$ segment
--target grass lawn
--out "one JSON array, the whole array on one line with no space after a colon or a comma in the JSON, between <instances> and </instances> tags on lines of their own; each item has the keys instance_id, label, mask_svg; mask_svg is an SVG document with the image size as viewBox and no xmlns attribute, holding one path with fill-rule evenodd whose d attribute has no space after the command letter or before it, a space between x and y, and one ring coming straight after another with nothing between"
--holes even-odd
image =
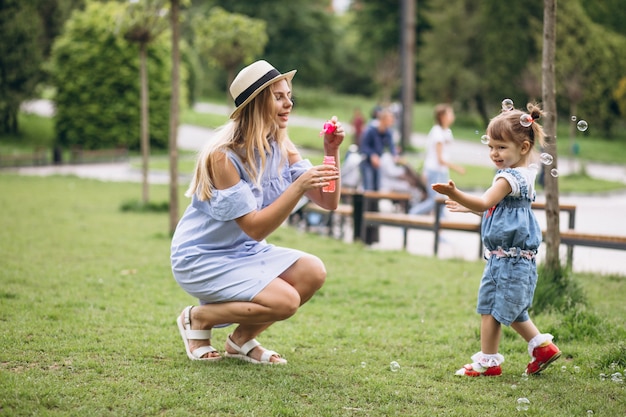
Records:
<instances>
[{"instance_id":1,"label":"grass lawn","mask_svg":"<svg viewBox=\"0 0 626 417\"><path fill-rule=\"evenodd\" d=\"M291 319L274 325L259 338L264 345L281 353L289 360L288 366L262 367L227 359L215 364L188 361L174 321L184 306L196 302L180 290L170 274L167 213L119 212L122 202L140 197L140 184L106 183L69 177L34 178L0 173L1 205L0 244L3 262L0 283L0 414L15 416L409 416L585 416L623 416L626 409L626 384L612 381L611 374L626 372L626 277L585 274L572 277L586 293L587 305L567 314L544 314L533 316L541 330L552 333L565 355L539 377L523 378L522 373L529 359L525 343L507 328L500 348L506 359L501 377L468 379L452 375L479 348L478 331L479 318L473 310L483 263L415 256L402 252L381 252L284 227L267 239L272 243L302 249L319 256L327 265L328 279L321 291ZM222 351L229 328L214 330L214 345ZM152 186L153 200L167 200L167 186ZM516 411L519 397L531 401L527 412ZM401 366L396 373L389 369L393 360ZM187 205L181 190L181 210Z\"/></svg>"}]
</instances>

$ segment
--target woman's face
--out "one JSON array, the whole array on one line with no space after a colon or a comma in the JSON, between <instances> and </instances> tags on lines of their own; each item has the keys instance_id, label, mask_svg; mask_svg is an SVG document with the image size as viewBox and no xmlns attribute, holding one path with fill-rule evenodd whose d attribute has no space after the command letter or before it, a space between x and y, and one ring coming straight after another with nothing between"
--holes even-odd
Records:
<instances>
[{"instance_id":1,"label":"woman's face","mask_svg":"<svg viewBox=\"0 0 626 417\"><path fill-rule=\"evenodd\" d=\"M274 102L274 109L276 121L280 129L287 128L289 115L292 109L293 105L291 98L291 91L286 80L283 79L271 85Z\"/></svg>"}]
</instances>

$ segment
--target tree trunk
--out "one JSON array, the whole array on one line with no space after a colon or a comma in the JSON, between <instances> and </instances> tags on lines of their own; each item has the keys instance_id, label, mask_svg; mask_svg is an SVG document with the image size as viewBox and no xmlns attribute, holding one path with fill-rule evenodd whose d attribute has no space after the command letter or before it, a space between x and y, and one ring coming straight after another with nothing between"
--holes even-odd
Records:
<instances>
[{"instance_id":1,"label":"tree trunk","mask_svg":"<svg viewBox=\"0 0 626 417\"><path fill-rule=\"evenodd\" d=\"M170 117L169 126L169 162L170 172L169 195L169 231L172 236L177 226L179 216L178 213L178 157L177 138L179 122L179 70L180 60L179 41L180 35L179 18L180 0L171 0L171 8L170 12L172 39L171 58L172 62L171 85Z\"/></svg>"},{"instance_id":2,"label":"tree trunk","mask_svg":"<svg viewBox=\"0 0 626 417\"><path fill-rule=\"evenodd\" d=\"M402 0L402 37L401 53L402 61L402 86L401 90L402 104L402 108L401 133L400 142L402 149L406 149L411 144L412 122L413 106L415 91L415 77L414 72L415 64L414 60L415 40L416 10L416 0Z\"/></svg>"},{"instance_id":3,"label":"tree trunk","mask_svg":"<svg viewBox=\"0 0 626 417\"><path fill-rule=\"evenodd\" d=\"M542 68L542 87L543 105L546 116L543 126L546 134L546 146L545 151L553 155L553 167L558 169L557 156L557 147L556 134L557 114L555 92L555 70L556 26L556 16L557 0L544 0L543 43ZM549 271L559 271L561 267L559 257L560 235L559 200L558 178L551 175L545 175L546 208L547 230L545 238L546 248L545 268Z\"/></svg>"},{"instance_id":4,"label":"tree trunk","mask_svg":"<svg viewBox=\"0 0 626 417\"><path fill-rule=\"evenodd\" d=\"M142 201L145 206L149 201L149 184L148 180L149 160L150 150L149 137L148 86L147 61L147 43L143 42L139 43L140 51L140 68L141 102L141 125L140 142L142 157Z\"/></svg>"}]
</instances>

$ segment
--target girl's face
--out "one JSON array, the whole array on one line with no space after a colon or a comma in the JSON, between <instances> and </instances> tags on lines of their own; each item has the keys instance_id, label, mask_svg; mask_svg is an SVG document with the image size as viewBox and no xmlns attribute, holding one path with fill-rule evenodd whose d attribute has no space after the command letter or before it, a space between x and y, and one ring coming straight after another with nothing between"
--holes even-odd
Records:
<instances>
[{"instance_id":1,"label":"girl's face","mask_svg":"<svg viewBox=\"0 0 626 417\"><path fill-rule=\"evenodd\" d=\"M271 86L274 100L274 110L276 121L280 129L287 128L289 115L292 109L293 105L291 98L291 91L286 80L283 79L275 83Z\"/></svg>"},{"instance_id":2,"label":"girl's face","mask_svg":"<svg viewBox=\"0 0 626 417\"><path fill-rule=\"evenodd\" d=\"M490 137L488 145L490 150L490 157L497 169L512 168L516 168L525 165L530 145L526 140L521 146L515 142L507 140L496 140Z\"/></svg>"},{"instance_id":3,"label":"girl's face","mask_svg":"<svg viewBox=\"0 0 626 417\"><path fill-rule=\"evenodd\" d=\"M445 128L449 127L454 123L455 119L455 115L454 110L450 108L442 115L441 126Z\"/></svg>"}]
</instances>

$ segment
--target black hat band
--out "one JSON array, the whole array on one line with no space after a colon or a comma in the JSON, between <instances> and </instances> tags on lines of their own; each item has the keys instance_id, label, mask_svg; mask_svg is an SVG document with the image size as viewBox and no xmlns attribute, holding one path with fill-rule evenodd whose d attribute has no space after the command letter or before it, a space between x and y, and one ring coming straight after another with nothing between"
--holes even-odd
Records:
<instances>
[{"instance_id":1,"label":"black hat band","mask_svg":"<svg viewBox=\"0 0 626 417\"><path fill-rule=\"evenodd\" d=\"M235 105L238 107L244 102L259 88L264 84L281 75L279 71L275 69L272 69L260 78L241 93L237 97L235 100Z\"/></svg>"}]
</instances>

